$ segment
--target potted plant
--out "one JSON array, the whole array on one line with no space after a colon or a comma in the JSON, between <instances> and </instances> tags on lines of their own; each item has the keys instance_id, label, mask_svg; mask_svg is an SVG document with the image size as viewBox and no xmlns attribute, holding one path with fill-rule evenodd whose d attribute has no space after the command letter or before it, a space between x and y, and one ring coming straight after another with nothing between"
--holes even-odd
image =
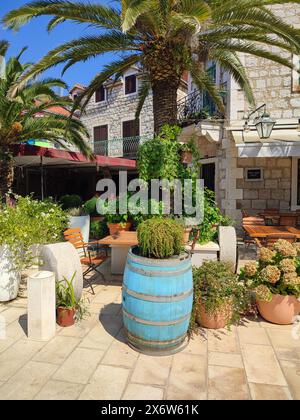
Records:
<instances>
[{"instance_id":1,"label":"potted plant","mask_svg":"<svg viewBox=\"0 0 300 420\"><path fill-rule=\"evenodd\" d=\"M0 209L0 301L9 301L15 299L18 294L21 278L21 271L34 263L38 257L41 245L58 241L61 239L63 230L67 227L67 217L65 213L58 204L52 202L50 199L42 201L34 200L31 196L25 197L15 197L15 202L14 206L3 205Z\"/></svg>"},{"instance_id":2,"label":"potted plant","mask_svg":"<svg viewBox=\"0 0 300 420\"><path fill-rule=\"evenodd\" d=\"M74 208L76 208L82 206L83 202L80 196L76 194L71 194L73 195L65 195L60 198L59 201L61 205L63 210L68 210Z\"/></svg>"},{"instance_id":3,"label":"potted plant","mask_svg":"<svg viewBox=\"0 0 300 420\"><path fill-rule=\"evenodd\" d=\"M283 325L292 324L295 318L300 312L300 275L300 248L299 243L292 244L284 240L280 240L274 244L272 249L262 247L260 250L258 262L248 262L241 272L240 278L255 294L259 312L263 318L272 323Z\"/></svg>"},{"instance_id":4,"label":"potted plant","mask_svg":"<svg viewBox=\"0 0 300 420\"><path fill-rule=\"evenodd\" d=\"M173 219L152 218L141 223L137 228L138 246L130 249L128 254L123 283L123 316L126 333L130 346L139 351L148 354L161 355L172 354L179 351L185 346L188 327L191 314L193 289L191 259L189 253L183 251L183 228Z\"/></svg>"},{"instance_id":5,"label":"potted plant","mask_svg":"<svg viewBox=\"0 0 300 420\"><path fill-rule=\"evenodd\" d=\"M127 231L131 230L132 222L130 219L130 215L128 211L124 214L120 213L119 208L120 210L120 198L112 198L114 199L107 200L97 199L97 212L102 215L105 215L105 220L109 229L110 235L114 235L122 231ZM128 207L128 202L129 196L127 196L127 209Z\"/></svg>"},{"instance_id":6,"label":"potted plant","mask_svg":"<svg viewBox=\"0 0 300 420\"><path fill-rule=\"evenodd\" d=\"M76 273L75 272L70 281L64 277L62 281L56 283L56 297L57 319L57 323L62 327L66 327L74 325L75 321L79 321L89 314L84 299L79 299L81 300L76 299L74 290L73 281L75 277Z\"/></svg>"},{"instance_id":7,"label":"potted plant","mask_svg":"<svg viewBox=\"0 0 300 420\"><path fill-rule=\"evenodd\" d=\"M86 213L86 212L83 207L78 207L76 208L72 208L68 210L69 220L69 227L72 228L80 228L83 238L84 242L87 243L89 242L90 222L90 215Z\"/></svg>"},{"instance_id":8,"label":"potted plant","mask_svg":"<svg viewBox=\"0 0 300 420\"><path fill-rule=\"evenodd\" d=\"M217 261L209 261L204 263L200 268L193 267L194 289L194 294L193 315L191 319L191 329L195 328L196 323L206 328L213 329L223 328L232 324L240 319L242 313L245 312L247 306L250 302L250 296L247 292L247 290L243 283L239 281L237 276L233 273L230 265L226 263Z\"/></svg>"},{"instance_id":9,"label":"potted plant","mask_svg":"<svg viewBox=\"0 0 300 420\"><path fill-rule=\"evenodd\" d=\"M185 143L181 145L180 149L180 153L181 163L186 164L191 164L193 159L193 156L192 151L190 148L189 144Z\"/></svg>"}]
</instances>

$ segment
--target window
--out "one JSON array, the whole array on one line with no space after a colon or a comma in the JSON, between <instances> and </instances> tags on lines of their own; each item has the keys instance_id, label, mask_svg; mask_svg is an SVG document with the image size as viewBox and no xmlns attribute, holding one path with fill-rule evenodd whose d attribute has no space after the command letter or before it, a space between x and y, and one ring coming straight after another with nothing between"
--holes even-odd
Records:
<instances>
[{"instance_id":1,"label":"window","mask_svg":"<svg viewBox=\"0 0 300 420\"><path fill-rule=\"evenodd\" d=\"M125 76L125 95L131 94L136 92L137 88L137 80L136 75Z\"/></svg>"},{"instance_id":2,"label":"window","mask_svg":"<svg viewBox=\"0 0 300 420\"><path fill-rule=\"evenodd\" d=\"M95 101L96 103L103 102L106 100L106 91L103 85L98 89L96 90L95 95Z\"/></svg>"},{"instance_id":3,"label":"window","mask_svg":"<svg viewBox=\"0 0 300 420\"><path fill-rule=\"evenodd\" d=\"M123 124L123 138L134 137L139 136L139 121L134 120L130 120L128 121L124 121Z\"/></svg>"},{"instance_id":4,"label":"window","mask_svg":"<svg viewBox=\"0 0 300 420\"><path fill-rule=\"evenodd\" d=\"M207 110L211 116L212 115L216 112L216 106L214 102L211 98L209 94L206 92L204 92L203 97L203 108L207 109ZM214 63L207 69L207 73L214 82L216 82L216 64Z\"/></svg>"},{"instance_id":5,"label":"window","mask_svg":"<svg viewBox=\"0 0 300 420\"><path fill-rule=\"evenodd\" d=\"M300 75L297 71L296 68L294 71L293 69L292 80L292 92L297 93L299 93L300 91ZM294 55L293 58L293 63L295 67L299 70L300 68L300 58L298 55Z\"/></svg>"},{"instance_id":6,"label":"window","mask_svg":"<svg viewBox=\"0 0 300 420\"><path fill-rule=\"evenodd\" d=\"M100 126L94 127L94 139L93 137L94 143L94 152L99 155L106 156L107 156L108 144L107 145L108 135L108 125L104 125Z\"/></svg>"}]
</instances>

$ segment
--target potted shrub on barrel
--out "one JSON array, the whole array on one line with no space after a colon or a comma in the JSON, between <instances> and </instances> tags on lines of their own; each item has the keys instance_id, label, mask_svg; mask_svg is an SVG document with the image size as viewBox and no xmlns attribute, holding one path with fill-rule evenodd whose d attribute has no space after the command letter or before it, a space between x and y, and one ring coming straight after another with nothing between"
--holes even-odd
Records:
<instances>
[{"instance_id":1,"label":"potted shrub on barrel","mask_svg":"<svg viewBox=\"0 0 300 420\"><path fill-rule=\"evenodd\" d=\"M250 302L250 297L243 283L239 281L236 275L234 274L230 265L226 263L217 261L209 261L204 263L201 267L193 267L194 289L194 294L193 315L191 319L191 329L196 328L196 323L206 328L213 329L223 328L232 324L238 321Z\"/></svg>"},{"instance_id":2,"label":"potted shrub on barrel","mask_svg":"<svg viewBox=\"0 0 300 420\"><path fill-rule=\"evenodd\" d=\"M273 323L284 325L293 323L294 319L300 312L300 275L300 243L292 244L284 240L280 240L274 244L272 249L262 247L259 252L259 258L258 262L249 262L242 271L240 277L245 283L255 294L259 312L264 319Z\"/></svg>"},{"instance_id":3,"label":"potted shrub on barrel","mask_svg":"<svg viewBox=\"0 0 300 420\"><path fill-rule=\"evenodd\" d=\"M189 254L183 250L183 228L174 220L170 219L152 218L141 223L138 227L137 233L138 237L138 246L131 248L128 254L123 283L123 316L125 328L130 346L139 351L148 354L160 355L171 354L179 351L185 346L188 327L191 314L193 297L193 285L191 259Z\"/></svg>"},{"instance_id":4,"label":"potted shrub on barrel","mask_svg":"<svg viewBox=\"0 0 300 420\"><path fill-rule=\"evenodd\" d=\"M83 299L76 299L74 289L73 282L76 272L73 276L70 281L64 277L62 281L56 283L56 297L57 319L57 324L63 327L68 327L74 325L75 321L79 321L85 317L88 313L85 303Z\"/></svg>"}]
</instances>

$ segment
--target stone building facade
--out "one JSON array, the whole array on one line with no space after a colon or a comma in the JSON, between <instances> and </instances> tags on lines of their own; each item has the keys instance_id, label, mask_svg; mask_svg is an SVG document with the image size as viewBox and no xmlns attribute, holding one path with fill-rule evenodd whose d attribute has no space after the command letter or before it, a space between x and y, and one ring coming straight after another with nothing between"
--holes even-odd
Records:
<instances>
[{"instance_id":1,"label":"stone building facade","mask_svg":"<svg viewBox=\"0 0 300 420\"><path fill-rule=\"evenodd\" d=\"M299 74L295 71L264 59L243 54L241 58L246 68L258 107L265 103L267 111L276 122L270 140L261 141L253 124L251 125L249 133L244 132L244 117L249 113L249 106L237 84L230 77L227 81L227 117L222 126L224 131L217 137L212 129L206 131L201 129L206 122L199 123L194 129L202 156L203 167L214 165L214 170L204 171L206 175L214 177L215 189L217 200L223 212L238 222L242 219L241 209L246 209L249 213L256 214L267 208L275 208L283 210L293 210L300 209L300 160L300 133L299 129L300 109L300 95ZM272 6L272 11L289 23L300 28L300 4L289 4ZM299 58L280 51L296 65L299 65ZM261 174L254 180L247 178L251 174ZM190 126L185 132L191 131ZM277 49L271 48L273 52Z\"/></svg>"}]
</instances>

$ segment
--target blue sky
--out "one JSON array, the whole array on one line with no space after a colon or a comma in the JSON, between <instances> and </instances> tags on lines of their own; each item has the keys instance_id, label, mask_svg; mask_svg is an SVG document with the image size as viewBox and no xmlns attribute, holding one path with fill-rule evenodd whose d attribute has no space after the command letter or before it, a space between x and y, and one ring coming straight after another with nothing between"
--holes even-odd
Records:
<instances>
[{"instance_id":1,"label":"blue sky","mask_svg":"<svg viewBox=\"0 0 300 420\"><path fill-rule=\"evenodd\" d=\"M93 29L84 27L86 25L78 25L74 23L65 23L59 26L49 34L45 28L50 18L39 17L24 26L17 32L11 31L6 29L2 26L0 29L0 39L7 39L11 44L8 55L12 55L17 53L25 46L29 47L23 57L25 61L36 62L51 49L63 43L78 37L92 33L96 33ZM106 63L112 61L114 55L107 55L104 57L100 57L90 60L85 63L80 63L72 67L64 74L63 78L70 87L77 83L87 84L102 67ZM0 0L0 15L1 17L11 10L26 4L30 0ZM62 65L49 70L44 75L54 77L61 77L61 71ZM88 0L93 3L110 4L116 6L112 0Z\"/></svg>"}]
</instances>

